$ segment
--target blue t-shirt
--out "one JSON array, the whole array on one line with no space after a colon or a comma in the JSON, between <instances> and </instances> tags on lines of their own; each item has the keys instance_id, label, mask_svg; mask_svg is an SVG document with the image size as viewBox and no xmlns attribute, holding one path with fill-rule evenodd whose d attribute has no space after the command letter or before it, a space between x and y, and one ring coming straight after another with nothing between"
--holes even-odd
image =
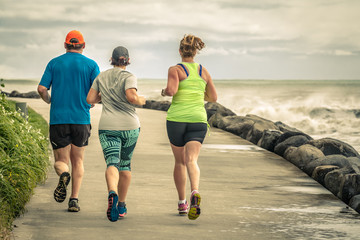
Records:
<instances>
[{"instance_id":1,"label":"blue t-shirt","mask_svg":"<svg viewBox=\"0 0 360 240\"><path fill-rule=\"evenodd\" d=\"M96 62L79 53L68 52L51 60L47 66L39 84L51 90L50 124L50 125L59 124L90 124L90 114L89 110L91 105L86 102L86 98L89 91L94 80L100 72Z\"/></svg>"}]
</instances>

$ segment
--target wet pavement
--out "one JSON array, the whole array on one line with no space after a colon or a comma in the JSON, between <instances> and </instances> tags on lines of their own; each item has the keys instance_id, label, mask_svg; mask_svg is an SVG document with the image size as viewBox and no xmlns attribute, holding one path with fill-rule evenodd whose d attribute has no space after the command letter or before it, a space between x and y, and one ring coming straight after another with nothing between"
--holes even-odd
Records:
<instances>
[{"instance_id":1,"label":"wet pavement","mask_svg":"<svg viewBox=\"0 0 360 240\"><path fill-rule=\"evenodd\" d=\"M351 209L327 190L292 164L282 158L232 134L212 128L203 145L199 159L199 164L201 171L200 192L202 197L201 216L195 221L177 215L177 195L172 177L174 160L167 139L165 125L166 112L143 109L137 109L142 124L140 137L132 161L132 181L127 198L128 214L125 218L113 223L106 218L107 194L104 175L105 165L97 133L97 126L101 111L101 106L97 106L91 111L93 128L90 143L85 152L85 174L80 195L81 212L77 213L67 213L67 200L61 204L54 201L53 191L57 184L58 178L51 168L45 184L38 186L33 197L27 206L27 212L13 223L16 225L13 232L14 239L187 239L191 238L202 239L360 239L360 215ZM17 99L28 102L29 106L41 113L47 120L49 106L40 100L28 99Z\"/></svg>"}]
</instances>

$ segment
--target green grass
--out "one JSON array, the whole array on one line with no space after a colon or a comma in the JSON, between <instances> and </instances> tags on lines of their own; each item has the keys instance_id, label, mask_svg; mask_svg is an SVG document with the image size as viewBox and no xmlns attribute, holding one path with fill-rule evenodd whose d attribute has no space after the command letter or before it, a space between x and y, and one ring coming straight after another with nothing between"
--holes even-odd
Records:
<instances>
[{"instance_id":1,"label":"green grass","mask_svg":"<svg viewBox=\"0 0 360 240\"><path fill-rule=\"evenodd\" d=\"M29 109L29 116L27 122L15 109L15 103L7 101L5 97L0 94L0 238L7 238L13 221L17 217L25 211L25 204L29 201L34 189L36 185L45 181L49 164L48 133L48 124L43 118L31 109Z\"/></svg>"}]
</instances>

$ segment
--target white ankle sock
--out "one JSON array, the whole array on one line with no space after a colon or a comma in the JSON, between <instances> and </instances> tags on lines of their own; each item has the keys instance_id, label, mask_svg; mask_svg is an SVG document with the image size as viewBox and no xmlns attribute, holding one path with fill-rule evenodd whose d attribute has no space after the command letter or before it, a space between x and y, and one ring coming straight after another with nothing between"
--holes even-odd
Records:
<instances>
[{"instance_id":1,"label":"white ankle sock","mask_svg":"<svg viewBox=\"0 0 360 240\"><path fill-rule=\"evenodd\" d=\"M178 204L185 204L186 203L186 199L184 200L180 200L179 199Z\"/></svg>"},{"instance_id":2,"label":"white ankle sock","mask_svg":"<svg viewBox=\"0 0 360 240\"><path fill-rule=\"evenodd\" d=\"M190 193L193 194L194 192L198 192L198 190L194 190Z\"/></svg>"}]
</instances>

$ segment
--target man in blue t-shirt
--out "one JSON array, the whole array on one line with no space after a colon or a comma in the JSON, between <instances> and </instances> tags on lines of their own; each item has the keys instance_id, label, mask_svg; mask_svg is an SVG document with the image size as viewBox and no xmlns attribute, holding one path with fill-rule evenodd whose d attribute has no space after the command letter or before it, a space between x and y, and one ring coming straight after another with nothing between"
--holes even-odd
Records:
<instances>
[{"instance_id":1,"label":"man in blue t-shirt","mask_svg":"<svg viewBox=\"0 0 360 240\"><path fill-rule=\"evenodd\" d=\"M67 186L70 182L69 161L71 162L72 191L69 201L68 211L75 212L81 211L78 201L79 192L84 172L83 162L85 145L87 147L91 129L90 120L90 114L89 110L91 106L86 102L86 98L94 80L100 72L96 62L82 55L85 44L83 36L79 31L73 30L67 34L64 45L66 53L51 60L47 66L38 87L38 91L41 97L46 103L51 104L50 111L50 141L53 149L55 160L54 168L56 172L60 177L58 185L54 192L54 197L57 202L62 202L66 199ZM51 87L51 98L48 92Z\"/></svg>"}]
</instances>

